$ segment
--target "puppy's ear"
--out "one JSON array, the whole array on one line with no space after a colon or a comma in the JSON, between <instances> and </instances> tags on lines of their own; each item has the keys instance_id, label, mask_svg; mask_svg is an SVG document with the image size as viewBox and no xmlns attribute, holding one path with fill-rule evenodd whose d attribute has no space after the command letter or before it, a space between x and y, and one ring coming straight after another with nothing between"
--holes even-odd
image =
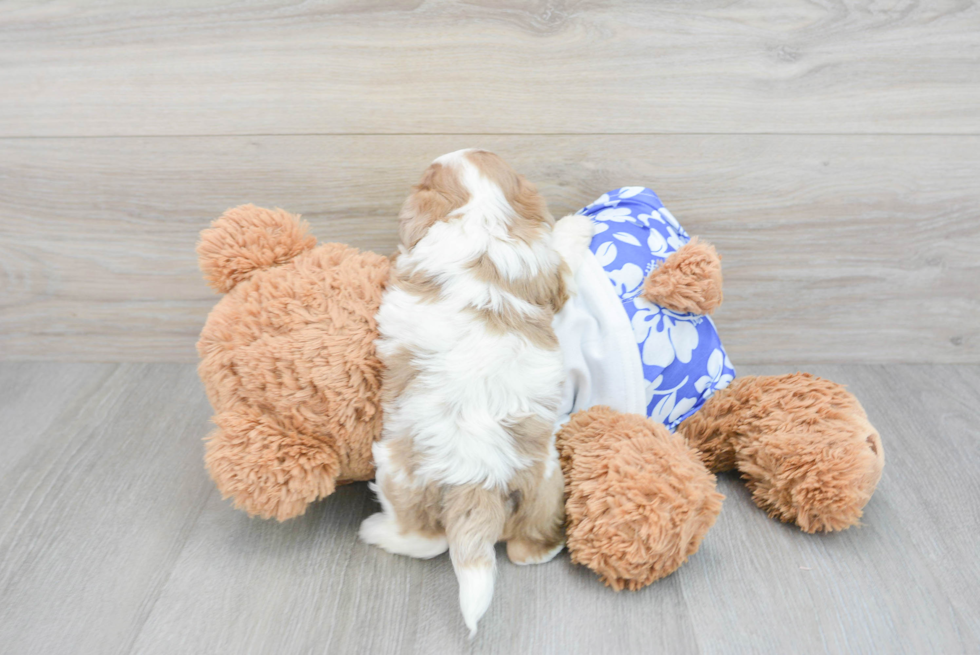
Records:
<instances>
[{"instance_id":1,"label":"puppy's ear","mask_svg":"<svg viewBox=\"0 0 980 655\"><path fill-rule=\"evenodd\" d=\"M450 201L435 190L416 187L412 194L407 198L399 214L399 236L402 243L406 248L411 249L427 232L431 225L447 216L452 209Z\"/></svg>"},{"instance_id":2,"label":"puppy's ear","mask_svg":"<svg viewBox=\"0 0 980 655\"><path fill-rule=\"evenodd\" d=\"M452 212L469 202L469 193L456 171L439 163L434 163L427 169L419 183L404 204L399 215L399 235L404 246L410 249L421 239L435 222L446 219Z\"/></svg>"},{"instance_id":3,"label":"puppy's ear","mask_svg":"<svg viewBox=\"0 0 980 655\"><path fill-rule=\"evenodd\" d=\"M555 220L549 211L545 200L538 192L536 186L519 173L516 177L516 183L508 197L512 205L521 217L536 224L543 223L554 226Z\"/></svg>"},{"instance_id":4,"label":"puppy's ear","mask_svg":"<svg viewBox=\"0 0 980 655\"><path fill-rule=\"evenodd\" d=\"M547 205L534 184L518 173L498 155L487 151L476 150L466 153L467 159L478 168L483 176L495 182L520 219L533 228L541 224L554 225L554 219L548 210ZM538 235L534 229L527 240L536 239ZM520 229L517 237L522 238Z\"/></svg>"}]
</instances>

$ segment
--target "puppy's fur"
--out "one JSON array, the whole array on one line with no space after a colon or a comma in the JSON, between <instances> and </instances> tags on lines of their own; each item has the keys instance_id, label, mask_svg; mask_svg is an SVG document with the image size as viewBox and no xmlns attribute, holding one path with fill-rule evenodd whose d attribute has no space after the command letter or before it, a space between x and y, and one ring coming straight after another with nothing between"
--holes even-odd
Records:
<instances>
[{"instance_id":1,"label":"puppy's fur","mask_svg":"<svg viewBox=\"0 0 980 655\"><path fill-rule=\"evenodd\" d=\"M497 156L485 151L463 150L440 157L428 168L399 215L401 244L378 315L378 352L387 369L382 388L385 428L373 451L377 469L375 489L383 511L363 521L361 539L395 553L428 559L449 550L460 588L460 606L471 637L492 598L495 573L494 543L505 539L509 558L520 565L548 561L563 548L563 480L553 435L563 375L562 357L550 321L567 299L572 272L585 255L593 231L590 219L576 215L556 223L535 188Z\"/></svg>"}]
</instances>

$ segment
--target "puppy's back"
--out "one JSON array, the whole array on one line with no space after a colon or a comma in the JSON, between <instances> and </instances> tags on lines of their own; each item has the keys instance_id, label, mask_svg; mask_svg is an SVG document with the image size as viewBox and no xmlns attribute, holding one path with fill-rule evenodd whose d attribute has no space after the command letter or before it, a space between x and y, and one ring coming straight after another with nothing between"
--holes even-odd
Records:
<instances>
[{"instance_id":1,"label":"puppy's back","mask_svg":"<svg viewBox=\"0 0 980 655\"><path fill-rule=\"evenodd\" d=\"M434 161L406 202L400 216L401 245L378 317L381 336L377 349L388 370L384 379L385 441L411 454L392 476L413 485L440 487L438 512L460 585L460 605L471 633L493 597L494 548L515 508L511 492L516 475L538 479L558 466L551 439L559 401L563 370L557 340L551 327L552 316L567 299L567 268L551 243L554 220L535 188L493 153L469 150L449 154Z\"/></svg>"}]
</instances>

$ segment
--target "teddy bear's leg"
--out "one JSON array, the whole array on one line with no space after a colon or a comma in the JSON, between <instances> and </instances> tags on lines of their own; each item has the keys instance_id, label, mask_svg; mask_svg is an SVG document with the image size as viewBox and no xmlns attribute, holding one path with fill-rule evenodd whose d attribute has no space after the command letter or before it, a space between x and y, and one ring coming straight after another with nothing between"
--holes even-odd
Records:
<instances>
[{"instance_id":1,"label":"teddy bear's leg","mask_svg":"<svg viewBox=\"0 0 980 655\"><path fill-rule=\"evenodd\" d=\"M549 561L560 552L564 544L563 526L565 517L564 504L564 480L556 452L554 459L538 470L531 469L520 476L513 485L509 501L512 505L511 513L504 530L509 560L519 565L543 563Z\"/></svg>"},{"instance_id":2,"label":"teddy bear's leg","mask_svg":"<svg viewBox=\"0 0 980 655\"><path fill-rule=\"evenodd\" d=\"M558 434L557 441L566 482L567 545L573 562L588 566L614 589L639 589L673 572L695 552L720 511L723 498L715 489L715 478L702 463L697 452L678 435L672 434L661 424L639 415L619 413L606 407L595 407L575 414Z\"/></svg>"},{"instance_id":3,"label":"teddy bear's leg","mask_svg":"<svg viewBox=\"0 0 980 655\"><path fill-rule=\"evenodd\" d=\"M737 468L745 479L755 502L771 516L787 522L793 522L806 532L842 530L858 523L864 507L873 493L882 471L884 456L881 440L857 399L840 385L830 381L799 373L780 376L751 376L737 379L727 388L719 391L677 429L700 452L707 466L715 472Z\"/></svg>"},{"instance_id":4,"label":"teddy bear's leg","mask_svg":"<svg viewBox=\"0 0 980 655\"><path fill-rule=\"evenodd\" d=\"M333 492L339 467L337 455L329 446L314 438L291 429L271 416L244 405L238 405L232 410L219 413L214 418L217 428L207 437L205 458L206 466L223 496L232 498L236 507L243 509L252 515L283 520L302 514L310 503Z\"/></svg>"}]
</instances>

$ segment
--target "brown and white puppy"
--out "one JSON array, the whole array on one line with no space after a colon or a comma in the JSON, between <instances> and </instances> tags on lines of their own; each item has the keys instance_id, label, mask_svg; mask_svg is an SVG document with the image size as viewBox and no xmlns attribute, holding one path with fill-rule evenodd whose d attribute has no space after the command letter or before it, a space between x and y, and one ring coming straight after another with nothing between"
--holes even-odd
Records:
<instances>
[{"instance_id":1,"label":"brown and white puppy","mask_svg":"<svg viewBox=\"0 0 980 655\"><path fill-rule=\"evenodd\" d=\"M572 272L585 256L593 232L590 219L574 215L556 223L535 188L497 156L486 151L463 150L440 157L430 166L400 212L401 244L378 315L378 352L387 369L382 388L385 427L373 451L377 469L375 489L383 510L363 521L360 538L390 552L428 559L449 550L460 588L460 606L471 637L491 601L495 574L494 543L505 539L509 558L520 565L548 561L563 548L563 480L553 439L563 377L563 358L550 322L567 298Z\"/></svg>"}]
</instances>

